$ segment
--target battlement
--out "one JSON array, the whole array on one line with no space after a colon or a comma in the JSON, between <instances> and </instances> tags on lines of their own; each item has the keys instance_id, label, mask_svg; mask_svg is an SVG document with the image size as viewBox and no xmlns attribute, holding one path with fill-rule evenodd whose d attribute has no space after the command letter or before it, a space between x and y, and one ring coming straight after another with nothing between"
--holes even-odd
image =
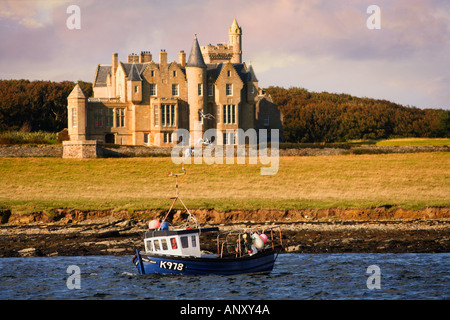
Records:
<instances>
[{"instance_id":1,"label":"battlement","mask_svg":"<svg viewBox=\"0 0 450 320\"><path fill-rule=\"evenodd\" d=\"M233 57L233 46L231 46L227 44L218 44L216 47L210 44L206 46L202 46L201 49L200 47L204 61L208 64L210 63L214 63L229 62Z\"/></svg>"}]
</instances>

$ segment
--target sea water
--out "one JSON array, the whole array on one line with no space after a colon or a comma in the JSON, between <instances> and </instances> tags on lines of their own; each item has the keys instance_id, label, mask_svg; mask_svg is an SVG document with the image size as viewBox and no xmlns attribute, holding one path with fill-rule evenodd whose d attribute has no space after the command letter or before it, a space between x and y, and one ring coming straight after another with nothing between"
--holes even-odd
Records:
<instances>
[{"instance_id":1,"label":"sea water","mask_svg":"<svg viewBox=\"0 0 450 320\"><path fill-rule=\"evenodd\" d=\"M131 256L88 256L52 257L0 258L0 299L28 300L55 299L61 300L86 299L118 299L122 300L139 299L172 300L284 300L325 299L329 300L356 299L370 299L381 300L406 299L441 300L450 298L450 253L372 254L353 254L279 254L273 270L270 274L250 274L227 276L206 275L198 276L138 275Z\"/></svg>"}]
</instances>

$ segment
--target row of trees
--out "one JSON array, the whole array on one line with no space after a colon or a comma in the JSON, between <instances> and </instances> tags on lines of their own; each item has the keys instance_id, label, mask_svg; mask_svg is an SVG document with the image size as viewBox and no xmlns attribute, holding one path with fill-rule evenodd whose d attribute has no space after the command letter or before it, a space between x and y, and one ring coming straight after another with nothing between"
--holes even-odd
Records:
<instances>
[{"instance_id":1,"label":"row of trees","mask_svg":"<svg viewBox=\"0 0 450 320\"><path fill-rule=\"evenodd\" d=\"M450 111L438 109L421 109L399 105L388 101L354 97L348 94L314 93L301 88L293 88L269 87L265 91L270 94L284 116L283 123L283 137L286 142L338 142L356 139L383 139L391 137L450 137ZM57 132L67 127L67 98L74 86L75 82L65 81L61 82L18 80L0 80L0 132L20 130L25 131L42 131ZM78 82L87 96L92 96L92 83Z\"/></svg>"},{"instance_id":2,"label":"row of trees","mask_svg":"<svg viewBox=\"0 0 450 320\"><path fill-rule=\"evenodd\" d=\"M384 100L379 100L355 97L347 94L316 93L300 88L292 88L270 87L265 91L270 94L284 116L283 123L283 137L286 142L338 142L356 139L383 139L393 137L450 137L450 130L449 111L440 109L421 109L413 107L407 107Z\"/></svg>"},{"instance_id":3,"label":"row of trees","mask_svg":"<svg viewBox=\"0 0 450 320\"><path fill-rule=\"evenodd\" d=\"M61 130L67 126L67 98L74 87L76 83L69 81L58 82L44 81L14 80L0 80L0 132L20 130L25 131L43 131L56 132ZM92 84L79 81L80 85L87 96L92 96Z\"/></svg>"}]
</instances>

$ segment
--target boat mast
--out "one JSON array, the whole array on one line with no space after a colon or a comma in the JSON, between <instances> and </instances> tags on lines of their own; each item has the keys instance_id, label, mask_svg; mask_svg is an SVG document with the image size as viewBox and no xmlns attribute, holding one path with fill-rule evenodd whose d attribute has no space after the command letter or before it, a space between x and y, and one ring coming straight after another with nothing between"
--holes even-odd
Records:
<instances>
[{"instance_id":1,"label":"boat mast","mask_svg":"<svg viewBox=\"0 0 450 320\"><path fill-rule=\"evenodd\" d=\"M191 213L182 200L179 195L178 182L178 177L186 174L186 171L183 165L182 169L182 173L173 173L171 172L167 175L170 177L175 177L176 182L175 183L175 187L176 193L175 197L170 197L170 199L172 203L170 208L168 212L162 221L164 222L167 218L171 212L177 200L179 200L188 213L189 215L187 219L187 224L192 219L198 229L200 227L194 215Z\"/></svg>"}]
</instances>

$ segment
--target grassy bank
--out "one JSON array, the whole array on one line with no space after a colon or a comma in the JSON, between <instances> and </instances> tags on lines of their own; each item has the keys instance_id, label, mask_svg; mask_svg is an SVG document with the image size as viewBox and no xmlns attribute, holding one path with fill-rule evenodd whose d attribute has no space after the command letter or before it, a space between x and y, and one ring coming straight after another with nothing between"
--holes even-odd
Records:
<instances>
[{"instance_id":1,"label":"grassy bank","mask_svg":"<svg viewBox=\"0 0 450 320\"><path fill-rule=\"evenodd\" d=\"M400 138L398 139L393 139L383 140L376 142L376 145L381 146L412 146L435 145L450 145L450 139L446 138Z\"/></svg>"},{"instance_id":2,"label":"grassy bank","mask_svg":"<svg viewBox=\"0 0 450 320\"><path fill-rule=\"evenodd\" d=\"M57 133L40 131L36 132L7 131L9 132L0 132L0 145L7 145L28 144L58 144L57 137Z\"/></svg>"},{"instance_id":3,"label":"grassy bank","mask_svg":"<svg viewBox=\"0 0 450 320\"><path fill-rule=\"evenodd\" d=\"M218 210L271 208L278 209L343 207L371 207L383 205L397 205L407 208L422 208L426 206L450 206L450 153L416 153L409 154L351 155L304 157L280 157L279 172L271 176L260 176L261 165L216 164L187 165L187 174L179 179L181 196L187 205L194 208L214 208ZM170 204L169 197L174 195L174 178L167 177L168 171L180 171L180 166L174 165L169 157L145 158L67 160L55 158L0 158L0 183L2 190L0 197L0 207L12 209L13 213L41 211L51 212L51 208L104 209L138 209L167 208Z\"/></svg>"}]
</instances>

